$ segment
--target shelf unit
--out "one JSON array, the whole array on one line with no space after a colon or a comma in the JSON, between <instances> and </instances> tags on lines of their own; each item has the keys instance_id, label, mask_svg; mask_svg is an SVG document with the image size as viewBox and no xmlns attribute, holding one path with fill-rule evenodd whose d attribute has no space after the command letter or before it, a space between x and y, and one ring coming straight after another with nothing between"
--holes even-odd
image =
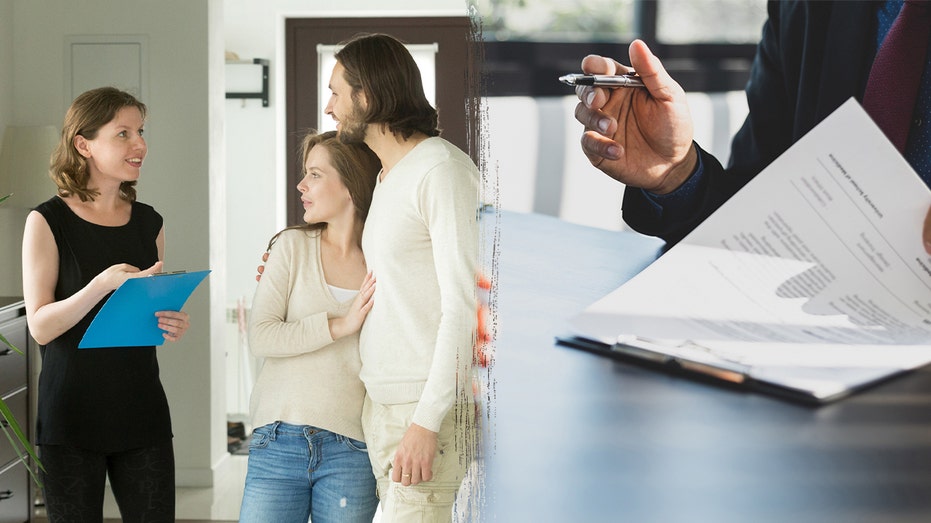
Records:
<instances>
[{"instance_id":1,"label":"shelf unit","mask_svg":"<svg viewBox=\"0 0 931 523\"><path fill-rule=\"evenodd\" d=\"M17 455L15 450L5 436L0 438L0 523L21 523L30 521L32 510L33 485L28 471ZM4 346L0 346L0 396L9 407L20 426L32 440L29 402L30 394L28 366L28 358ZM0 333L11 343L28 355L29 337L26 323L25 308L21 298L0 298Z\"/></svg>"}]
</instances>

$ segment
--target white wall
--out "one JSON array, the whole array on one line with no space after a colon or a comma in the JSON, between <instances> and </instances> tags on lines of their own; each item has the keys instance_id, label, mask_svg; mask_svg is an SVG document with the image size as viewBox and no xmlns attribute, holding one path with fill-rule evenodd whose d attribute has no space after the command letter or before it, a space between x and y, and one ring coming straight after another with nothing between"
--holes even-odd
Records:
<instances>
[{"instance_id":1,"label":"white wall","mask_svg":"<svg viewBox=\"0 0 931 523\"><path fill-rule=\"evenodd\" d=\"M10 60L0 53L0 109L12 108L11 116L4 110L0 122L11 125L61 125L66 107L64 38L74 35L147 35L148 77L145 102L150 110L147 126L149 153L138 188L140 200L156 207L164 215L167 240L167 270L214 268L209 284L200 288L185 306L193 321L184 341L159 348L162 379L171 405L179 485L211 485L216 465L226 457L224 411L213 406L214 402L224 403L225 386L217 362L222 360L222 341L210 333L223 331L211 316L210 300L225 302L223 265L211 261L212 228L221 233L224 224L210 223L209 204L211 152L222 144L223 110L211 110L210 72L220 76L222 58L210 57L210 34L221 34L209 18L221 16L220 4L210 0L98 0L78 3L68 0L41 0L12 2L1 0L0 49L12 49L13 74L6 74ZM222 104L221 79L215 82L214 106ZM4 102L8 91L12 90L11 102ZM11 24L16 38L11 38Z\"/></svg>"}]
</instances>

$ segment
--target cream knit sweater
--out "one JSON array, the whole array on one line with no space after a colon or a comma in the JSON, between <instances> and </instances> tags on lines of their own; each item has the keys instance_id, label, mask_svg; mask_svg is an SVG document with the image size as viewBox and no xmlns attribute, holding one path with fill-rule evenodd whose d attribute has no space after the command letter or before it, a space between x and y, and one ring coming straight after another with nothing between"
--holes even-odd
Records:
<instances>
[{"instance_id":1,"label":"cream knit sweater","mask_svg":"<svg viewBox=\"0 0 931 523\"><path fill-rule=\"evenodd\" d=\"M249 340L252 353L265 359L251 397L251 411L254 428L277 421L300 425L311 425L362 441L361 412L365 391L359 376L358 335L351 335L334 341L329 333L328 318L345 314L352 300L340 303L331 294L322 271L319 233L289 229L280 236L271 251L253 301L249 330Z\"/></svg>"},{"instance_id":2,"label":"cream knit sweater","mask_svg":"<svg viewBox=\"0 0 931 523\"><path fill-rule=\"evenodd\" d=\"M376 187L372 204L366 221L362 243L368 268L374 272L377 281L373 307L362 328L360 343L362 362L361 377L372 400L382 404L418 403L412 422L437 432L445 415L457 400L457 394L471 394L468 372L471 368L473 335L476 323L476 284L478 247L478 171L469 157L447 141L435 136L423 141L399 161Z\"/></svg>"}]
</instances>

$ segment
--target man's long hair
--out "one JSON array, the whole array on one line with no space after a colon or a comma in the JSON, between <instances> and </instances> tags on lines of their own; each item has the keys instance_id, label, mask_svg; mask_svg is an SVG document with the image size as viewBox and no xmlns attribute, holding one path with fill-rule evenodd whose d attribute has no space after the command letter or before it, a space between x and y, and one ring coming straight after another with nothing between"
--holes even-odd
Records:
<instances>
[{"instance_id":1,"label":"man's long hair","mask_svg":"<svg viewBox=\"0 0 931 523\"><path fill-rule=\"evenodd\" d=\"M383 124L394 134L407 139L417 132L430 136L439 135L437 110L431 106L424 93L420 71L411 55L402 42L387 34L360 34L344 43L342 49L334 55L344 69L345 80L352 87L354 100L358 93L364 93L367 103L367 110L361 115L366 124Z\"/></svg>"}]
</instances>

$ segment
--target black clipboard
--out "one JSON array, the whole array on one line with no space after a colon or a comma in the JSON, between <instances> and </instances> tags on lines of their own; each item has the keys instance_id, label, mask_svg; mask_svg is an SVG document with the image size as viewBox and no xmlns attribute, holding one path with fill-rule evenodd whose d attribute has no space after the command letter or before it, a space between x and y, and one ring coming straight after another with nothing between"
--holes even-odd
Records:
<instances>
[{"instance_id":1,"label":"black clipboard","mask_svg":"<svg viewBox=\"0 0 931 523\"><path fill-rule=\"evenodd\" d=\"M697 361L645 348L621 344L613 345L583 337L570 335L557 337L555 344L592 353L653 370L729 389L760 393L795 403L813 407L821 406L847 397L852 394L874 386L911 371L906 369L889 372L880 377L843 388L829 394L818 394L812 390L756 378L751 373L751 369L726 362Z\"/></svg>"}]
</instances>

